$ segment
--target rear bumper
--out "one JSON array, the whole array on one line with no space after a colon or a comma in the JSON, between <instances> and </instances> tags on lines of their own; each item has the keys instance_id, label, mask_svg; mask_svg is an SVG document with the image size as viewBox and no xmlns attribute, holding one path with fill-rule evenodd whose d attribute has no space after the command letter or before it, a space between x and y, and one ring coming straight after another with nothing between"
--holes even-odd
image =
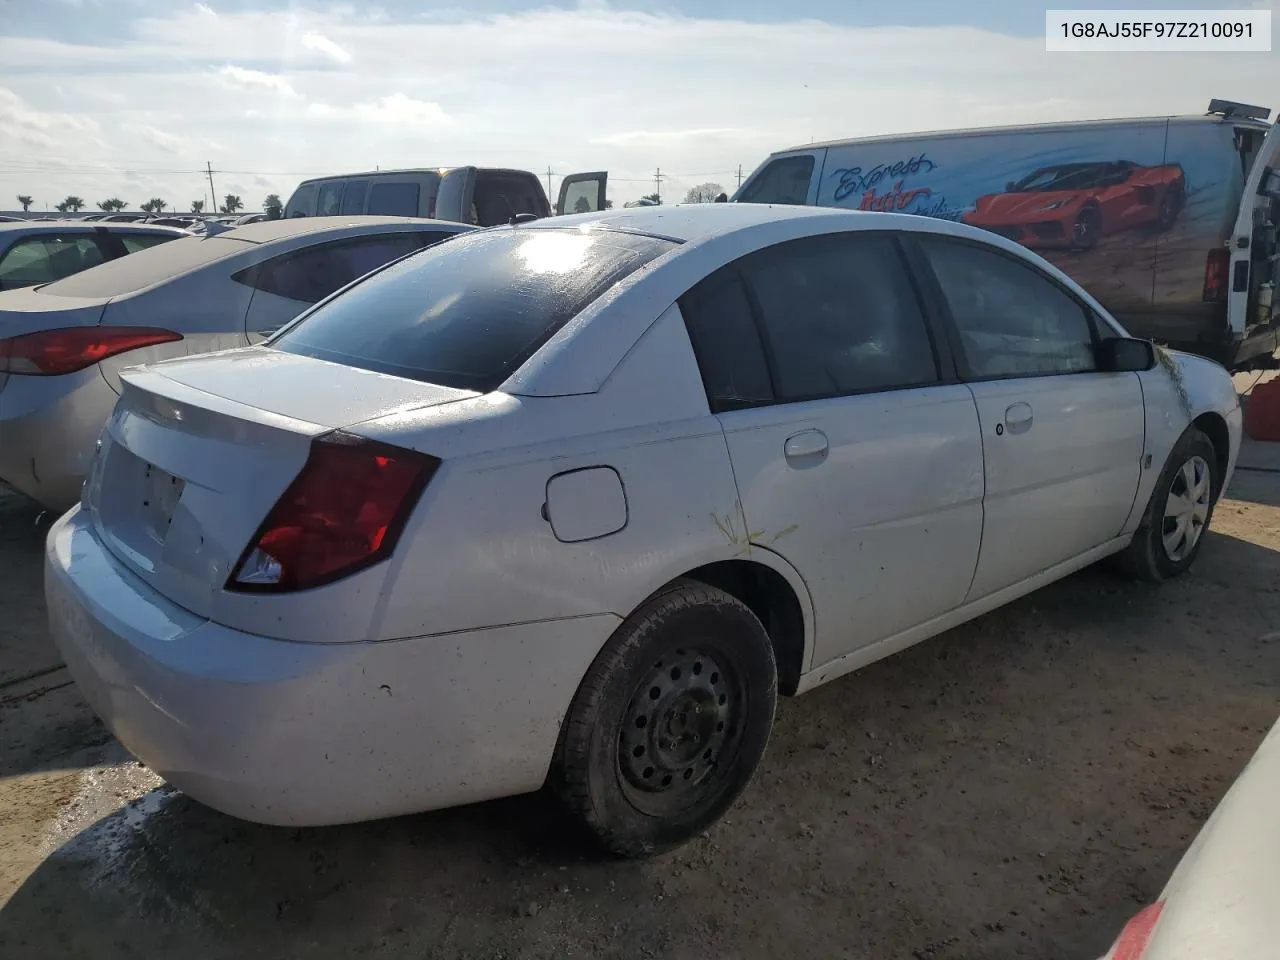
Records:
<instances>
[{"instance_id":1,"label":"rear bumper","mask_svg":"<svg viewBox=\"0 0 1280 960\"><path fill-rule=\"evenodd\" d=\"M206 621L167 601L119 564L98 539L86 514L75 509L52 526L46 545L45 582L52 635L79 687L95 711L129 750L176 787L215 809L251 821L294 826L331 824L398 815L535 790L545 779L563 716L587 667L619 621L607 615L379 643L298 643L267 639Z\"/></svg>"},{"instance_id":2,"label":"rear bumper","mask_svg":"<svg viewBox=\"0 0 1280 960\"><path fill-rule=\"evenodd\" d=\"M10 376L0 396L0 479L53 511L64 511L79 500L81 487L99 435L118 398L105 381L96 365L78 373L54 377Z\"/></svg>"}]
</instances>

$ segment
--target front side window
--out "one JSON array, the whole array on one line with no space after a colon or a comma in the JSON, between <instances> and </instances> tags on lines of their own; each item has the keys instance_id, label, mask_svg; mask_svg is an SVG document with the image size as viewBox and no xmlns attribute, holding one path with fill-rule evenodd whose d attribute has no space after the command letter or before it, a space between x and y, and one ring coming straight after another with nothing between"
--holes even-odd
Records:
<instances>
[{"instance_id":1,"label":"front side window","mask_svg":"<svg viewBox=\"0 0 1280 960\"><path fill-rule=\"evenodd\" d=\"M386 269L317 309L268 342L275 349L416 380L485 392L496 389L554 333L614 285L677 245L673 241L626 233L547 229L501 229L460 235Z\"/></svg>"},{"instance_id":2,"label":"front side window","mask_svg":"<svg viewBox=\"0 0 1280 960\"><path fill-rule=\"evenodd\" d=\"M341 181L331 181L320 185L316 211L316 216L338 216L341 208L341 194L343 185Z\"/></svg>"},{"instance_id":3,"label":"front side window","mask_svg":"<svg viewBox=\"0 0 1280 960\"><path fill-rule=\"evenodd\" d=\"M285 215L289 218L308 216L312 215L317 196L318 189L315 184L304 184L298 188L288 202Z\"/></svg>"},{"instance_id":4,"label":"front side window","mask_svg":"<svg viewBox=\"0 0 1280 960\"><path fill-rule=\"evenodd\" d=\"M962 360L971 378L993 378L1086 372L1096 369L1092 333L1085 308L1056 284L1027 265L999 251L969 243L933 237L921 239L959 333Z\"/></svg>"},{"instance_id":5,"label":"front side window","mask_svg":"<svg viewBox=\"0 0 1280 960\"><path fill-rule=\"evenodd\" d=\"M771 161L748 185L739 197L736 202L771 204L802 205L806 203L815 164L814 157L809 155L782 158Z\"/></svg>"},{"instance_id":6,"label":"front side window","mask_svg":"<svg viewBox=\"0 0 1280 960\"><path fill-rule=\"evenodd\" d=\"M316 303L362 276L422 246L423 234L400 232L381 236L331 242L279 256L240 273L233 278L240 282L248 282L257 289L303 303Z\"/></svg>"},{"instance_id":7,"label":"front side window","mask_svg":"<svg viewBox=\"0 0 1280 960\"><path fill-rule=\"evenodd\" d=\"M0 289L10 289L53 282L73 275L104 262L107 258L93 236L55 236L43 235L17 241L0 259Z\"/></svg>"},{"instance_id":8,"label":"front side window","mask_svg":"<svg viewBox=\"0 0 1280 960\"><path fill-rule=\"evenodd\" d=\"M743 263L742 274L759 314L767 346L773 358L774 390L780 402L928 384L938 380L938 369L927 325L905 266L893 238L883 234L846 233L793 241L756 254Z\"/></svg>"}]
</instances>

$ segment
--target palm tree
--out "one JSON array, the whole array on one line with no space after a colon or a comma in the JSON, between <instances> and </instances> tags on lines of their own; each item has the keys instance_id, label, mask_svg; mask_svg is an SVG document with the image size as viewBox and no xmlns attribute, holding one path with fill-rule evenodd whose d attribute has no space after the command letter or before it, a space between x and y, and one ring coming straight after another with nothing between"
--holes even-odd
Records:
<instances>
[{"instance_id":1,"label":"palm tree","mask_svg":"<svg viewBox=\"0 0 1280 960\"><path fill-rule=\"evenodd\" d=\"M85 201L80 197L73 195L69 195L61 202L56 205L56 209L60 212L77 212L85 206Z\"/></svg>"},{"instance_id":2,"label":"palm tree","mask_svg":"<svg viewBox=\"0 0 1280 960\"><path fill-rule=\"evenodd\" d=\"M224 197L224 202L222 208L222 212L226 214L232 214L243 208L242 200L239 196L229 194Z\"/></svg>"},{"instance_id":3,"label":"palm tree","mask_svg":"<svg viewBox=\"0 0 1280 960\"><path fill-rule=\"evenodd\" d=\"M33 198L29 195L18 195L17 199L22 208L24 213L29 211L29 209L33 202Z\"/></svg>"},{"instance_id":4,"label":"palm tree","mask_svg":"<svg viewBox=\"0 0 1280 960\"><path fill-rule=\"evenodd\" d=\"M99 202L97 205L101 211L110 213L122 210L126 205L125 201L118 198L112 198Z\"/></svg>"},{"instance_id":5,"label":"palm tree","mask_svg":"<svg viewBox=\"0 0 1280 960\"><path fill-rule=\"evenodd\" d=\"M150 200L142 204L140 209L145 212L155 214L162 213L167 204L162 198L151 198Z\"/></svg>"},{"instance_id":6,"label":"palm tree","mask_svg":"<svg viewBox=\"0 0 1280 960\"><path fill-rule=\"evenodd\" d=\"M263 208L267 215L267 220L273 220L283 218L283 205L278 195L274 194L268 194L264 201Z\"/></svg>"},{"instance_id":7,"label":"palm tree","mask_svg":"<svg viewBox=\"0 0 1280 960\"><path fill-rule=\"evenodd\" d=\"M202 214L204 207L204 200L195 200L191 202L191 213L196 214Z\"/></svg>"}]
</instances>

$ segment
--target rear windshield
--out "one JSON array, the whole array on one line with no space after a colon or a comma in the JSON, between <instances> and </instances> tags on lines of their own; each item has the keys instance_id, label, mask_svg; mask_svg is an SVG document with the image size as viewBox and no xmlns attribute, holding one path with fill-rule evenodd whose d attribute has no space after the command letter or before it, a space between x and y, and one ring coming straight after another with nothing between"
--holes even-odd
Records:
<instances>
[{"instance_id":1,"label":"rear windshield","mask_svg":"<svg viewBox=\"0 0 1280 960\"><path fill-rule=\"evenodd\" d=\"M671 240L598 230L514 228L465 234L394 264L323 305L268 343L279 350L445 386L488 392L494 390L559 329L617 282L677 245Z\"/></svg>"},{"instance_id":2,"label":"rear windshield","mask_svg":"<svg viewBox=\"0 0 1280 960\"><path fill-rule=\"evenodd\" d=\"M222 236L206 237L178 237L180 238L102 264L40 288L40 292L61 296L95 298L124 296L165 280L185 274L215 261L254 249L252 244Z\"/></svg>"}]
</instances>

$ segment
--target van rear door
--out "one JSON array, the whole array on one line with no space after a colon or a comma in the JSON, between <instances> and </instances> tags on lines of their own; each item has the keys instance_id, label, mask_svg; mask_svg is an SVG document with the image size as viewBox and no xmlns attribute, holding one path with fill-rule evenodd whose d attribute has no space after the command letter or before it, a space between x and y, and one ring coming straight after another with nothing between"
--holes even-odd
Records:
<instances>
[{"instance_id":1,"label":"van rear door","mask_svg":"<svg viewBox=\"0 0 1280 960\"><path fill-rule=\"evenodd\" d=\"M1277 210L1280 206L1280 123L1276 123L1268 132L1247 175L1240 208L1230 239L1230 257L1228 317L1233 339L1243 339L1247 327L1268 322L1275 316L1274 288L1280 279L1280 263L1277 258ZM1272 304L1267 316L1259 316L1257 309L1260 297Z\"/></svg>"},{"instance_id":2,"label":"van rear door","mask_svg":"<svg viewBox=\"0 0 1280 960\"><path fill-rule=\"evenodd\" d=\"M478 172L475 166L463 166L441 170L434 214L434 218L454 222L475 223L472 212L476 178Z\"/></svg>"},{"instance_id":3,"label":"van rear door","mask_svg":"<svg viewBox=\"0 0 1280 960\"><path fill-rule=\"evenodd\" d=\"M600 211L606 209L607 172L595 172L570 174L563 178L554 214L559 215Z\"/></svg>"}]
</instances>

